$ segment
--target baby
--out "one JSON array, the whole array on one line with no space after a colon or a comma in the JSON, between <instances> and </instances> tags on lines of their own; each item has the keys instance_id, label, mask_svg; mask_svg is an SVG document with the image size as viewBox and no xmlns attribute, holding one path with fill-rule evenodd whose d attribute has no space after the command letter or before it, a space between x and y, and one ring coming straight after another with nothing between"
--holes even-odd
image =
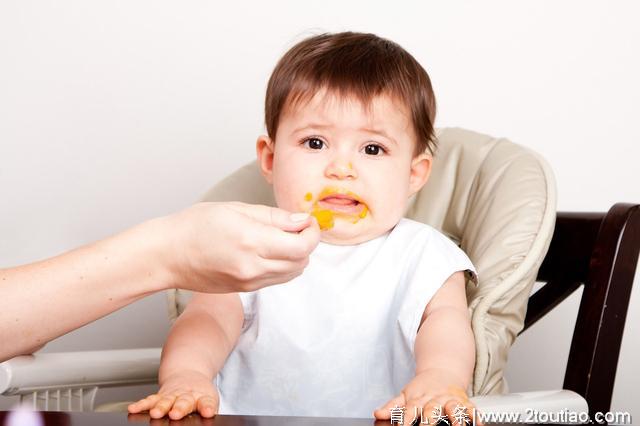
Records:
<instances>
[{"instance_id":1,"label":"baby","mask_svg":"<svg viewBox=\"0 0 640 426\"><path fill-rule=\"evenodd\" d=\"M315 36L298 43L281 58L268 83L265 108L267 134L257 138L257 161L266 180L272 184L278 208L314 215L323 233L303 274L286 283L248 293L224 294L195 294L171 330L162 355L159 392L129 406L132 413L148 410L154 419L166 415L175 420L195 411L206 417L222 414L389 418L399 408L409 420L421 415L431 421L448 414L450 422L465 407L470 418L471 405L467 395L476 357L465 293L466 277L477 284L474 267L466 255L444 235L427 225L403 218L410 197L422 188L429 176L435 145L434 131L435 101L429 77L415 59L397 44L370 34L348 32Z\"/></svg>"}]
</instances>

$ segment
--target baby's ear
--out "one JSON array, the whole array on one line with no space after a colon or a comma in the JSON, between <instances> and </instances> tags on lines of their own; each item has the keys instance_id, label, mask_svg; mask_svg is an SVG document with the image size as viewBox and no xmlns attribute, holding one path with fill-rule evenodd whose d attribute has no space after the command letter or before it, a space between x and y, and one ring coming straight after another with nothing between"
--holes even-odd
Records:
<instances>
[{"instance_id":1,"label":"baby's ear","mask_svg":"<svg viewBox=\"0 0 640 426\"><path fill-rule=\"evenodd\" d=\"M413 158L411 163L410 182L409 181L410 196L418 192L426 183L430 175L432 164L432 156L426 153L423 153Z\"/></svg>"},{"instance_id":2,"label":"baby's ear","mask_svg":"<svg viewBox=\"0 0 640 426\"><path fill-rule=\"evenodd\" d=\"M256 148L257 160L260 166L263 175L268 183L272 184L273 161L274 153L274 143L267 135L262 135L258 137L256 144Z\"/></svg>"}]
</instances>

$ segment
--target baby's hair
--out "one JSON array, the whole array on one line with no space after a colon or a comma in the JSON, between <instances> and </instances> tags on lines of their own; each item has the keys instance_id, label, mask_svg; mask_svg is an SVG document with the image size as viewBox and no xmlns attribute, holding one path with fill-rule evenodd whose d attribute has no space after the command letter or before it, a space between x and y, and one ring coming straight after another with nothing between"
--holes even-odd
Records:
<instances>
[{"instance_id":1,"label":"baby's hair","mask_svg":"<svg viewBox=\"0 0 640 426\"><path fill-rule=\"evenodd\" d=\"M342 97L355 97L369 110L373 97L386 94L405 105L410 113L413 126L417 138L416 155L426 151L432 155L436 152L436 142L434 124L436 109L435 97L429 76L413 56L396 43L369 33L341 32L321 34L302 40L287 51L277 64L269 80L265 100L265 123L269 137L275 141L279 121L285 107L296 107L299 103L308 102L318 91L325 89Z\"/></svg>"}]
</instances>

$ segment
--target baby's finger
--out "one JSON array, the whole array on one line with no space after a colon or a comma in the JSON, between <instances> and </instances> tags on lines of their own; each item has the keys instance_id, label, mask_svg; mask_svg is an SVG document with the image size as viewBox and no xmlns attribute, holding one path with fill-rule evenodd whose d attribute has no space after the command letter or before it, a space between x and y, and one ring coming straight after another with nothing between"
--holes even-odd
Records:
<instances>
[{"instance_id":1,"label":"baby's finger","mask_svg":"<svg viewBox=\"0 0 640 426\"><path fill-rule=\"evenodd\" d=\"M182 394L177 398L168 414L172 420L179 420L194 411L195 405L195 399L189 394Z\"/></svg>"},{"instance_id":2,"label":"baby's finger","mask_svg":"<svg viewBox=\"0 0 640 426\"><path fill-rule=\"evenodd\" d=\"M150 417L157 419L164 417L169 411L172 407L175 400L175 396L163 396L150 411Z\"/></svg>"},{"instance_id":3,"label":"baby's finger","mask_svg":"<svg viewBox=\"0 0 640 426\"><path fill-rule=\"evenodd\" d=\"M423 407L422 410L422 418L429 424L435 425L439 420L446 419L446 416L444 412L444 408L442 404L438 400L434 399L429 399Z\"/></svg>"},{"instance_id":4,"label":"baby's finger","mask_svg":"<svg viewBox=\"0 0 640 426\"><path fill-rule=\"evenodd\" d=\"M405 403L405 399L404 394L400 394L390 400L385 404L381 407L375 410L373 414L376 419L381 420L387 420L391 418L391 409L395 407L401 408L404 413Z\"/></svg>"},{"instance_id":5,"label":"baby's finger","mask_svg":"<svg viewBox=\"0 0 640 426\"><path fill-rule=\"evenodd\" d=\"M468 423L477 425L478 426L485 426L478 418L477 409L474 403L466 396L462 398L458 398L457 405L459 406L458 410L464 409L467 415L468 419ZM456 408L454 405L454 411Z\"/></svg>"},{"instance_id":6,"label":"baby's finger","mask_svg":"<svg viewBox=\"0 0 640 426\"><path fill-rule=\"evenodd\" d=\"M152 394L143 399L140 400L129 405L128 408L129 413L139 413L143 411L146 411L152 408L157 402L160 398L160 396L156 394Z\"/></svg>"},{"instance_id":7,"label":"baby's finger","mask_svg":"<svg viewBox=\"0 0 640 426\"><path fill-rule=\"evenodd\" d=\"M202 396L197 402L197 410L200 415L205 418L210 418L216 415L218 410L218 403L213 397L207 396Z\"/></svg>"},{"instance_id":8,"label":"baby's finger","mask_svg":"<svg viewBox=\"0 0 640 426\"><path fill-rule=\"evenodd\" d=\"M422 415L422 406L419 406L414 403L409 402L406 407L404 416L403 423L410 426L411 425L417 424L420 422Z\"/></svg>"},{"instance_id":9,"label":"baby's finger","mask_svg":"<svg viewBox=\"0 0 640 426\"><path fill-rule=\"evenodd\" d=\"M444 414L448 416L450 423L462 426L471 424L471 412L466 402L462 401L458 398L453 397L443 403L444 410Z\"/></svg>"},{"instance_id":10,"label":"baby's finger","mask_svg":"<svg viewBox=\"0 0 640 426\"><path fill-rule=\"evenodd\" d=\"M469 399L465 399L459 403L466 409L468 419L468 423L477 426L484 426L484 423L480 420L477 408L473 402Z\"/></svg>"},{"instance_id":11,"label":"baby's finger","mask_svg":"<svg viewBox=\"0 0 640 426\"><path fill-rule=\"evenodd\" d=\"M428 396L425 396L421 398L412 398L407 401L406 406L406 410L404 419L406 425L416 424L420 423L424 417L424 406L426 402L430 399Z\"/></svg>"}]
</instances>

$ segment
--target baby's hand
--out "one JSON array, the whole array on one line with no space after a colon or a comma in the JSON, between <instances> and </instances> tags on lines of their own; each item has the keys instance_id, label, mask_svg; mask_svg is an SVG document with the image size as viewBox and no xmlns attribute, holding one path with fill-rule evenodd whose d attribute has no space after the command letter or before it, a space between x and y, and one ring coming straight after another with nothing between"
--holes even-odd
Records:
<instances>
[{"instance_id":1,"label":"baby's hand","mask_svg":"<svg viewBox=\"0 0 640 426\"><path fill-rule=\"evenodd\" d=\"M202 417L209 418L216 415L219 407L219 397L218 392L211 380L201 373L193 371L185 371L168 377L164 382L158 392L128 406L129 413L138 413L148 410L151 418L158 419L164 417L167 413L172 420L178 420L193 412L198 412Z\"/></svg>"},{"instance_id":2,"label":"baby's hand","mask_svg":"<svg viewBox=\"0 0 640 426\"><path fill-rule=\"evenodd\" d=\"M404 408L403 413L404 424L410 425L414 422L434 425L440 420L447 420L451 426L463 426L472 422L475 406L469 399L464 389L456 385L450 385L451 381L446 372L434 369L425 371L419 374L405 386L399 395L393 398L380 408L374 411L374 417L379 420L390 420L393 407ZM483 425L476 418L476 424Z\"/></svg>"}]
</instances>

